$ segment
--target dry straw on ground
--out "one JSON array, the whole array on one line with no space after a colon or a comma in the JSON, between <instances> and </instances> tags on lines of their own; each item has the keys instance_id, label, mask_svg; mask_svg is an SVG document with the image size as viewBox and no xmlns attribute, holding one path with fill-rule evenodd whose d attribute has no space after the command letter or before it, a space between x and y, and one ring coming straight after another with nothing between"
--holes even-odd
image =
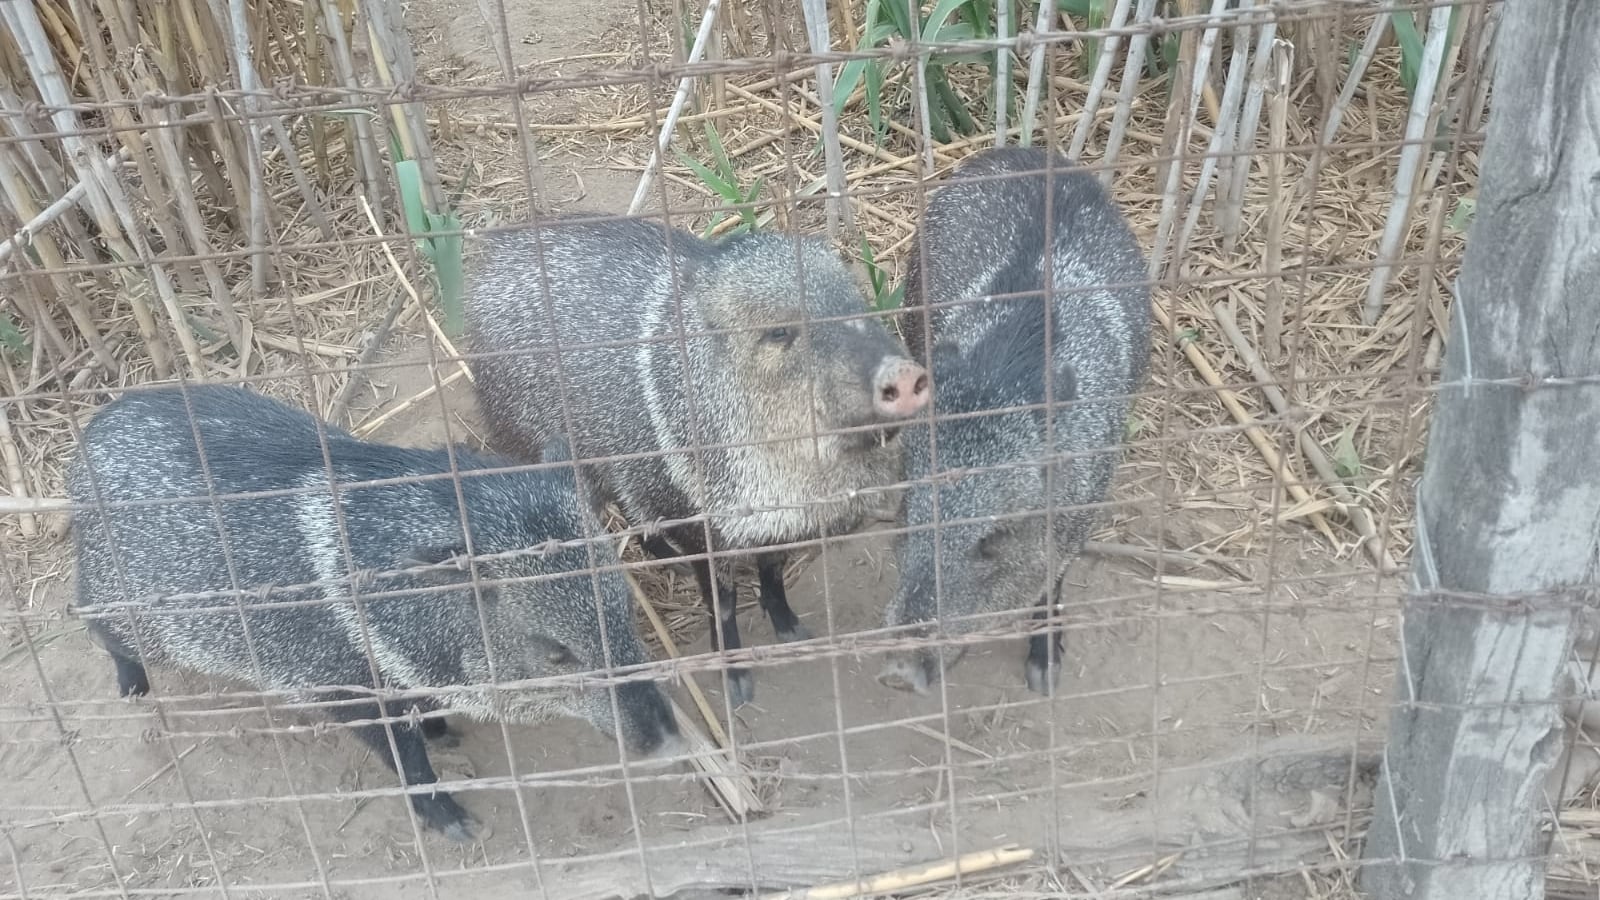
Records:
<instances>
[{"instance_id":1,"label":"dry straw on ground","mask_svg":"<svg viewBox=\"0 0 1600 900\"><path fill-rule=\"evenodd\" d=\"M1101 536L1115 542L1133 517L1159 518L1168 506L1209 511L1185 530L1165 529L1163 549L1243 560L1270 568L1271 536L1278 528L1315 529L1355 565L1367 565L1356 520L1337 506L1362 508L1369 528L1398 560L1410 551L1411 489L1423 444L1429 371L1436 367L1462 234L1429 226L1477 186L1473 147L1428 173L1421 214L1414 215L1380 320L1365 326L1360 312L1390 203L1397 149L1381 144L1404 132L1409 103L1398 75L1398 48L1379 48L1328 149L1253 156L1238 240L1222 237L1207 206L1158 302L1172 328L1156 335L1153 379L1137 409L1115 513ZM65 396L59 386L112 389L154 380L185 359L192 378L271 374L256 387L325 414L347 407L346 425L371 429L415 395L393 396L381 368L347 393L348 366L374 358L448 357L453 352L426 318L434 301L422 266L406 240L304 249L305 244L399 231L380 166L392 120L311 115L284 118L285 140L269 129L256 187L240 180L250 140L236 124L195 124L190 140L211 141L235 164L186 177L204 234L218 250L242 246L252 227L244 197L268 197L271 281L252 291L261 262L222 259L214 272L177 268L171 306L210 326L188 351L173 355L151 336L139 300L113 272L8 274L5 311L22 321L47 308L58 335L34 338L31 358L3 357L10 402L1 439L12 497L58 498L75 428L104 397ZM625 173L642 172L673 85L608 85L525 100L526 136L504 99L452 99L403 121L427 121L439 186L469 227L527 216L525 149L531 142L543 163L579 155ZM681 120L674 146L705 161L704 123L713 123L742 180L765 182L758 211L768 226L821 230L821 113L808 66L777 77L768 63L762 70L723 76ZM927 171L917 130L898 124L875 146L861 96L844 108L840 129L854 221L884 267L899 275L911 250L920 184L993 141L985 133L934 148L935 171ZM1164 191L1154 159L1172 139L1166 79L1145 79L1135 94L1112 189L1147 246L1157 239ZM57 611L31 608L27 586L64 575L61 520L45 516L24 536L14 515L0 521L25 609L42 623ZM698 649L706 640L706 622L692 577L665 566L637 573L672 643ZM672 57L666 40L643 48L636 23L596 38L608 50L530 65L518 74L534 78L631 69ZM157 161L123 175L150 199L130 209L129 230L158 235L169 252L201 252L165 205L184 190ZM1282 147L1318 145L1326 73L1304 52L1281 99ZM1087 88L1076 45L1050 55L1049 87L1038 116L1046 134L1063 145L1081 118ZM43 267L105 261L85 238L90 222L73 214L33 238ZM1111 886L1029 872L966 885L961 896L1094 893ZM257 5L283 69L306 47L293 37L295 23L338 8L307 2ZM1204 358L1310 498L1297 501L1191 359ZM706 227L717 198L669 154L660 192L675 204L707 210L679 224ZM769 57L775 40L752 12L732 2L726 56ZM503 81L500 72L451 64L418 73L424 82L483 86ZM1210 92L1185 152L1204 153L1221 87L1220 47ZM1309 897L1347 896L1349 872L1294 876ZM1280 384L1288 409L1278 409L1260 392L1243 339ZM989 83L977 67L954 66L951 83L964 98L983 98ZM1112 113L1108 104L1096 116L1081 161L1100 162ZM42 0L68 38L79 2ZM1277 297L1284 315L1282 352L1269 348ZM111 84L80 83L83 99L110 99ZM455 363L440 361L433 376L462 388ZM1346 469L1337 493L1323 486L1329 461ZM12 60L3 94L21 98L22 78ZM1185 191L1195 188L1202 166L1190 162L1178 175ZM546 193L547 208L566 208L579 194ZM1364 35L1369 17L1342 19L1347 35ZM74 179L59 163L47 183L63 189ZM6 233L33 213L12 203ZM138 139L125 135L117 143L95 138L104 154ZM138 10L204 9L183 0ZM41 641L65 634L60 623L38 628ZM916 121L908 108L887 111L899 124ZM901 65L889 85L903 87L911 70ZM193 72L218 64L196 57Z\"/></svg>"}]
</instances>

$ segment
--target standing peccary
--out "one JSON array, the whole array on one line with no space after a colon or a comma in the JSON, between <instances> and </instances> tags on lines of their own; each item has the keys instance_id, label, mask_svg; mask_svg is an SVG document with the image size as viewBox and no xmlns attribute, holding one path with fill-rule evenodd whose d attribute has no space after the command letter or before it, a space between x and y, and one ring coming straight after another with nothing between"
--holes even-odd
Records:
<instances>
[{"instance_id":1,"label":"standing peccary","mask_svg":"<svg viewBox=\"0 0 1600 900\"><path fill-rule=\"evenodd\" d=\"M240 387L192 386L126 394L94 414L69 473L77 564L77 612L87 619L89 634L112 655L123 697L149 691L145 664L166 663L311 700L351 700L371 695L306 691L322 685L441 690L436 700L341 703L328 711L343 722L404 714L412 703L426 712L442 705L478 718L530 721L553 715L579 716L612 736L619 730L632 753L665 754L678 745L677 728L655 683L631 680L617 687L618 724L607 688L493 689L489 680L507 682L638 664L647 660L632 624L630 594L617 569L594 574L585 546L550 546L601 532L577 498L570 469L472 474L513 464L457 449L461 504L445 450L410 449L365 442L329 425L324 427L338 501L337 516L315 418ZM422 739L447 736L444 719L430 715L418 728L401 721L392 728L403 780L409 786L437 782ZM448 793L411 794L419 819L455 840L471 840L481 829ZM396 762L383 724L356 725L356 734L393 768ZM463 505L474 555L524 553L477 561L483 621L464 555ZM609 544L595 545L597 565L617 565ZM570 458L558 440L545 450L546 459ZM210 500L210 496L296 491L273 496ZM441 475L431 480L361 486L365 482ZM257 603L325 600L251 611Z\"/></svg>"},{"instance_id":2,"label":"standing peccary","mask_svg":"<svg viewBox=\"0 0 1600 900\"><path fill-rule=\"evenodd\" d=\"M778 234L749 234L711 243L656 223L632 220L582 224L556 217L539 230L493 235L469 279L467 310L476 354L476 390L493 446L531 460L549 435L565 431L564 412L570 413L573 454L579 460L635 454L633 458L584 464L584 480L596 510L613 501L634 527L707 514L715 550L751 550L848 531L860 522L868 501L856 491L897 481L900 465L899 426L928 402L928 375L877 320L861 318L868 306L839 257L818 239ZM703 557L692 563L705 604L722 615L712 630L714 647L739 649L734 589L722 556L715 574ZM781 641L810 636L787 604L783 582L784 552L759 553L760 602ZM698 522L663 528L643 543L658 559L707 553L706 527ZM753 677L737 667L727 673L735 706L753 696Z\"/></svg>"},{"instance_id":3,"label":"standing peccary","mask_svg":"<svg viewBox=\"0 0 1600 900\"><path fill-rule=\"evenodd\" d=\"M1009 148L978 153L954 168L950 181L1011 175L1002 179L947 184L932 191L907 275L907 307L907 342L915 354L932 345L937 466L931 458L928 425L906 429L904 479L917 483L903 496L898 540L899 586L886 618L891 627L945 619L943 633L958 636L984 626L979 616L1054 601L1068 563L1082 550L1117 465L1129 408L1148 366L1149 293L1145 259L1127 223L1094 178L1051 152L1050 224L1046 226L1046 150ZM879 680L902 690L924 691L964 654L947 646L938 653L927 647L891 654ZM1025 680L1031 689L1045 694L1059 677L1059 636L1047 630L1030 638ZM1053 444L1046 434L1046 371L1052 380ZM949 415L1029 406L1034 408L947 420ZM1046 349L1046 265L1050 272L1049 358ZM1053 457L1053 491L1047 490L1044 462ZM930 341L917 320L927 312ZM1047 526L1053 519L1053 547L1047 545ZM939 482L935 524L935 499L930 480ZM934 528L939 534L937 582Z\"/></svg>"}]
</instances>

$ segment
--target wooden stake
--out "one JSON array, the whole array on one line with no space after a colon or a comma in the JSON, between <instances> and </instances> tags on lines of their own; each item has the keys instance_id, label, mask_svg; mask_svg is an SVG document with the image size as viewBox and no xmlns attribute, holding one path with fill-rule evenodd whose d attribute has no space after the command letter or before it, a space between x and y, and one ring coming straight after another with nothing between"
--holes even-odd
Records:
<instances>
[{"instance_id":1,"label":"wooden stake","mask_svg":"<svg viewBox=\"0 0 1600 900\"><path fill-rule=\"evenodd\" d=\"M899 891L952 878L959 874L965 875L1014 865L1032 859L1034 849L1008 845L998 848L964 854L954 859L913 867L898 869L857 881L841 882L804 889L763 894L760 900L834 900Z\"/></svg>"}]
</instances>

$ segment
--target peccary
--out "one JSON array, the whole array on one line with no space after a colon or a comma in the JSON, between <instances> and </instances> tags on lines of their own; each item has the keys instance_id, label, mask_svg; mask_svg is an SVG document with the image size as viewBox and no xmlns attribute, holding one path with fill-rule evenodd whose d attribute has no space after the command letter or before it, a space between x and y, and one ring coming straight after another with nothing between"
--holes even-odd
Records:
<instances>
[{"instance_id":1,"label":"peccary","mask_svg":"<svg viewBox=\"0 0 1600 900\"><path fill-rule=\"evenodd\" d=\"M643 757L670 752L679 745L677 728L655 683L635 680L617 685L618 725L606 687L490 688L490 677L501 683L643 663L647 658L633 627L629 592L618 570L595 572L581 543L587 512L576 497L571 468L475 474L516 463L457 448L460 505L445 449L411 449L366 442L332 426L323 426L339 505L337 516L315 418L244 388L189 385L127 394L96 411L69 472L77 560L77 612L114 662L122 696L148 692L147 664L169 664L312 700L357 700L328 707L335 720L350 721L446 708L478 718L525 722L560 714L587 720ZM392 727L404 784L436 783L422 737L449 738L444 718L433 714L416 727L403 721ZM480 826L448 793L437 791L409 797L421 821L456 841L472 840ZM318 686L440 690L433 699L380 701L349 690L311 692ZM396 766L383 723L355 726L355 731L392 769ZM460 508L465 506L473 556L502 555L476 561L484 621L461 556L467 551ZM596 544L598 563L617 565L609 544ZM558 438L545 448L546 460L568 458ZM373 485L374 481L442 474L445 478ZM256 604L319 600L298 605L252 610ZM211 502L215 495L253 495Z\"/></svg>"},{"instance_id":2,"label":"peccary","mask_svg":"<svg viewBox=\"0 0 1600 900\"><path fill-rule=\"evenodd\" d=\"M1046 224L1045 150L1007 148L977 153L952 170L949 183L932 190L907 274L906 342L920 358L931 344L936 440L931 446L926 423L905 430L905 480L915 484L902 496L897 550L900 582L886 617L890 627L941 620L944 635L968 634L984 625L982 614L1053 602L1068 563L1081 551L1116 468L1131 401L1148 368L1149 293L1145 259L1127 223L1095 179L1051 151L1050 222ZM879 680L902 690L923 692L963 656L962 648L948 646L891 653ZM1059 636L1048 629L1030 638L1025 677L1030 688L1043 694L1059 680ZM1053 443L1046 438L1046 370L1051 376ZM1046 349L1045 266L1049 265L1049 358ZM950 415L1031 406L1035 408L948 419ZM1053 457L1053 491L1047 491L1045 465ZM1053 548L1046 546L1047 525L1053 519ZM956 181L1002 175L1004 180ZM934 528L939 534L937 579Z\"/></svg>"},{"instance_id":3,"label":"peccary","mask_svg":"<svg viewBox=\"0 0 1600 900\"><path fill-rule=\"evenodd\" d=\"M573 222L570 216L548 220L543 228L490 235L468 281L467 304L479 402L494 447L530 460L570 413L573 451L578 460L634 454L633 458L585 464L585 481L596 510L613 501L635 527L708 514L713 550L751 550L848 531L860 522L868 500L855 491L896 481L899 471L898 427L928 402L928 375L879 321L860 317L868 305L840 259L819 239L779 234L749 234L711 243L679 229L644 221ZM718 555L715 575L703 557L692 564L708 610L721 610L712 645L729 650L741 647L729 565ZM781 641L810 636L786 602L781 550L757 554L761 603ZM653 557L670 558L707 553L707 528L698 522L660 528L643 543ZM746 668L729 669L730 698L737 706L753 696L753 679Z\"/></svg>"}]
</instances>

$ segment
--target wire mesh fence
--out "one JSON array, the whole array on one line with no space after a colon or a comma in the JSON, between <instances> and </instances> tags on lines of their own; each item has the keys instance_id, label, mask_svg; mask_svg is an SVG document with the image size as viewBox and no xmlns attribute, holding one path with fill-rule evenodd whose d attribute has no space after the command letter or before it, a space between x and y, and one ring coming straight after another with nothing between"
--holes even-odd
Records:
<instances>
[{"instance_id":1,"label":"wire mesh fence","mask_svg":"<svg viewBox=\"0 0 1600 900\"><path fill-rule=\"evenodd\" d=\"M618 3L265 0L0 0L0 230L5 562L0 652L1 896L853 896L857 894L1356 897L1363 855L1403 654L1401 610L1419 538L1414 498L1476 203L1502 4L1145 0ZM1596 762L1574 705L1542 804L1551 838L1538 858L1552 895L1591 896ZM1537 381L1466 375L1471 384L1550 388L1593 384L1582 366ZM1578 648L1566 701L1589 683ZM1441 591L1448 607L1498 603Z\"/></svg>"}]
</instances>

